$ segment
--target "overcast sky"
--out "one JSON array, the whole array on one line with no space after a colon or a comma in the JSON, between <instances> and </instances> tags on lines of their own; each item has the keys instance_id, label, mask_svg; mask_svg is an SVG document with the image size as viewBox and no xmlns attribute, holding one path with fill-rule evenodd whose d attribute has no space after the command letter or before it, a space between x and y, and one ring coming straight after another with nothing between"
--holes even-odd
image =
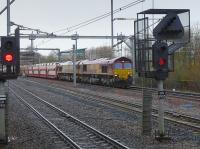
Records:
<instances>
[{"instance_id":1,"label":"overcast sky","mask_svg":"<svg viewBox=\"0 0 200 149\"><path fill-rule=\"evenodd\" d=\"M81 22L89 19L101 15L110 11L110 0L15 0L11 7L11 21L21 25L42 30L50 33L55 31L75 25ZM200 21L199 9L200 1L198 0L154 0L155 8L191 9L191 24L194 24ZM77 30L78 35L110 35L110 17L99 21L81 29ZM146 0L145 2L132 7L114 15L114 18L124 17L125 18L136 18L136 13L147 9L152 8L152 0ZM67 40L51 40L51 41L42 43L43 40L36 40L34 44L38 47L53 48L59 48L62 50L66 50L71 48L74 42L70 40L66 39ZM125 21L114 21L114 34L116 35L122 32L122 33L126 35L130 35L134 33L134 28L132 19ZM93 47L97 46L110 45L111 41L107 40L99 41L101 40L78 40L78 48L85 48ZM6 13L0 16L0 35L6 35ZM114 0L114 9L119 8L134 1L135 0ZM31 44L29 40L21 40L21 47L26 47ZM6 6L7 0L1 0L0 10ZM75 33L75 31L67 34L65 35L70 35Z\"/></svg>"}]
</instances>

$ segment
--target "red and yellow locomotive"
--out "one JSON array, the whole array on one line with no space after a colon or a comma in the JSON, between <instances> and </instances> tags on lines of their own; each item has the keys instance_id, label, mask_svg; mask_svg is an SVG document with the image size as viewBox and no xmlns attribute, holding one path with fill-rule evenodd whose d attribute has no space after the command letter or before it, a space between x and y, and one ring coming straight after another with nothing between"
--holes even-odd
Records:
<instances>
[{"instance_id":1,"label":"red and yellow locomotive","mask_svg":"<svg viewBox=\"0 0 200 149\"><path fill-rule=\"evenodd\" d=\"M101 84L110 86L123 87L127 87L131 85L133 76L132 61L129 59L125 57L118 57L120 58L107 59L109 58L104 58L93 60L85 60L77 61L76 64L76 68L77 80L80 82L85 82L90 83ZM33 65L26 67L25 68L24 72L26 76L38 77L45 78L49 78L72 81L73 79L73 65L72 61L66 61L68 62L60 63L55 63L39 64Z\"/></svg>"}]
</instances>

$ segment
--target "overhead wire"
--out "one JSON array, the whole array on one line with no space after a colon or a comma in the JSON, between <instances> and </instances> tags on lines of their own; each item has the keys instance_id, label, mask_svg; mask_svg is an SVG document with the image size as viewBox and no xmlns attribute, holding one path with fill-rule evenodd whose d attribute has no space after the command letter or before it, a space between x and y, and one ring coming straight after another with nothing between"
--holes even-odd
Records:
<instances>
[{"instance_id":1,"label":"overhead wire","mask_svg":"<svg viewBox=\"0 0 200 149\"><path fill-rule=\"evenodd\" d=\"M78 29L93 23L105 18L110 16L111 15L111 11L109 14L108 12L108 15L103 16L99 18L87 23L80 26L75 27L77 28L71 29L70 31L64 32L66 33L71 32ZM134 4L134 5L128 6L125 8L120 8L114 11L113 14L117 13L128 8L133 6L137 4L141 2L139 2L137 3ZM144 0L142 0L142 1L143 1Z\"/></svg>"},{"instance_id":2,"label":"overhead wire","mask_svg":"<svg viewBox=\"0 0 200 149\"><path fill-rule=\"evenodd\" d=\"M71 26L64 29L59 30L54 32L54 33L63 31L67 30L67 32L70 32L80 28L88 25L95 22L105 18L111 15L111 12L106 13L104 14L91 19L87 20L76 25ZM137 0L135 1L130 3L117 9L113 11L113 14L117 13L121 11L129 8L140 3L146 1L144 0Z\"/></svg>"},{"instance_id":3,"label":"overhead wire","mask_svg":"<svg viewBox=\"0 0 200 149\"><path fill-rule=\"evenodd\" d=\"M111 12L108 12L104 14L91 19L87 20L75 25L62 29L58 30L54 32L52 32L53 34L56 33L63 31L67 31L65 32L60 34L60 35L64 35L68 33L76 30L86 26L93 23L103 19L110 16L111 14ZM135 1L130 3L126 5L114 10L113 13L114 14L129 8L145 1L146 0L137 0ZM41 45L50 41L52 39L49 39L49 40L45 42L43 41L37 45L37 46Z\"/></svg>"}]
</instances>

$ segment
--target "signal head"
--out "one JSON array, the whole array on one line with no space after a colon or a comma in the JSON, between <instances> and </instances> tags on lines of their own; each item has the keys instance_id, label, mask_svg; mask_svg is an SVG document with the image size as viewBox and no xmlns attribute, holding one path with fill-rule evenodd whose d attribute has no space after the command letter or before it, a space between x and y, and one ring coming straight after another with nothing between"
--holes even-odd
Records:
<instances>
[{"instance_id":1,"label":"signal head","mask_svg":"<svg viewBox=\"0 0 200 149\"><path fill-rule=\"evenodd\" d=\"M4 55L4 61L8 62L12 62L14 58L13 55L14 54L8 53Z\"/></svg>"},{"instance_id":2,"label":"signal head","mask_svg":"<svg viewBox=\"0 0 200 149\"><path fill-rule=\"evenodd\" d=\"M165 58L160 58L159 60L159 64L160 66L164 66L166 63L167 62Z\"/></svg>"},{"instance_id":3,"label":"signal head","mask_svg":"<svg viewBox=\"0 0 200 149\"><path fill-rule=\"evenodd\" d=\"M153 66L155 70L155 78L159 80L161 80L165 79L168 75L169 68L168 67L168 47L167 43L161 42L155 42L152 48L153 48Z\"/></svg>"},{"instance_id":4,"label":"signal head","mask_svg":"<svg viewBox=\"0 0 200 149\"><path fill-rule=\"evenodd\" d=\"M13 46L13 43L11 41L7 41L4 46L6 47L3 47L7 50L12 50Z\"/></svg>"},{"instance_id":5,"label":"signal head","mask_svg":"<svg viewBox=\"0 0 200 149\"><path fill-rule=\"evenodd\" d=\"M16 38L14 37L2 37L1 42L1 57L2 63L3 65L7 65L9 66L14 65L12 66L16 65L16 61L18 60L18 55L19 53L17 49L16 42Z\"/></svg>"}]
</instances>

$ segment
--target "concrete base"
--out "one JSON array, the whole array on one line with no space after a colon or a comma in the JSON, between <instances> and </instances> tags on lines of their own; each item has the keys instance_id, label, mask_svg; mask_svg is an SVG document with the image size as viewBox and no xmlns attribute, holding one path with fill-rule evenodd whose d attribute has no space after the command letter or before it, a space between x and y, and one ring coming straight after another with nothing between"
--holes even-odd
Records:
<instances>
[{"instance_id":1,"label":"concrete base","mask_svg":"<svg viewBox=\"0 0 200 149\"><path fill-rule=\"evenodd\" d=\"M160 134L159 131L155 131L155 139L159 141L160 142L168 142L172 140L173 139L169 136L169 132L168 134Z\"/></svg>"}]
</instances>

